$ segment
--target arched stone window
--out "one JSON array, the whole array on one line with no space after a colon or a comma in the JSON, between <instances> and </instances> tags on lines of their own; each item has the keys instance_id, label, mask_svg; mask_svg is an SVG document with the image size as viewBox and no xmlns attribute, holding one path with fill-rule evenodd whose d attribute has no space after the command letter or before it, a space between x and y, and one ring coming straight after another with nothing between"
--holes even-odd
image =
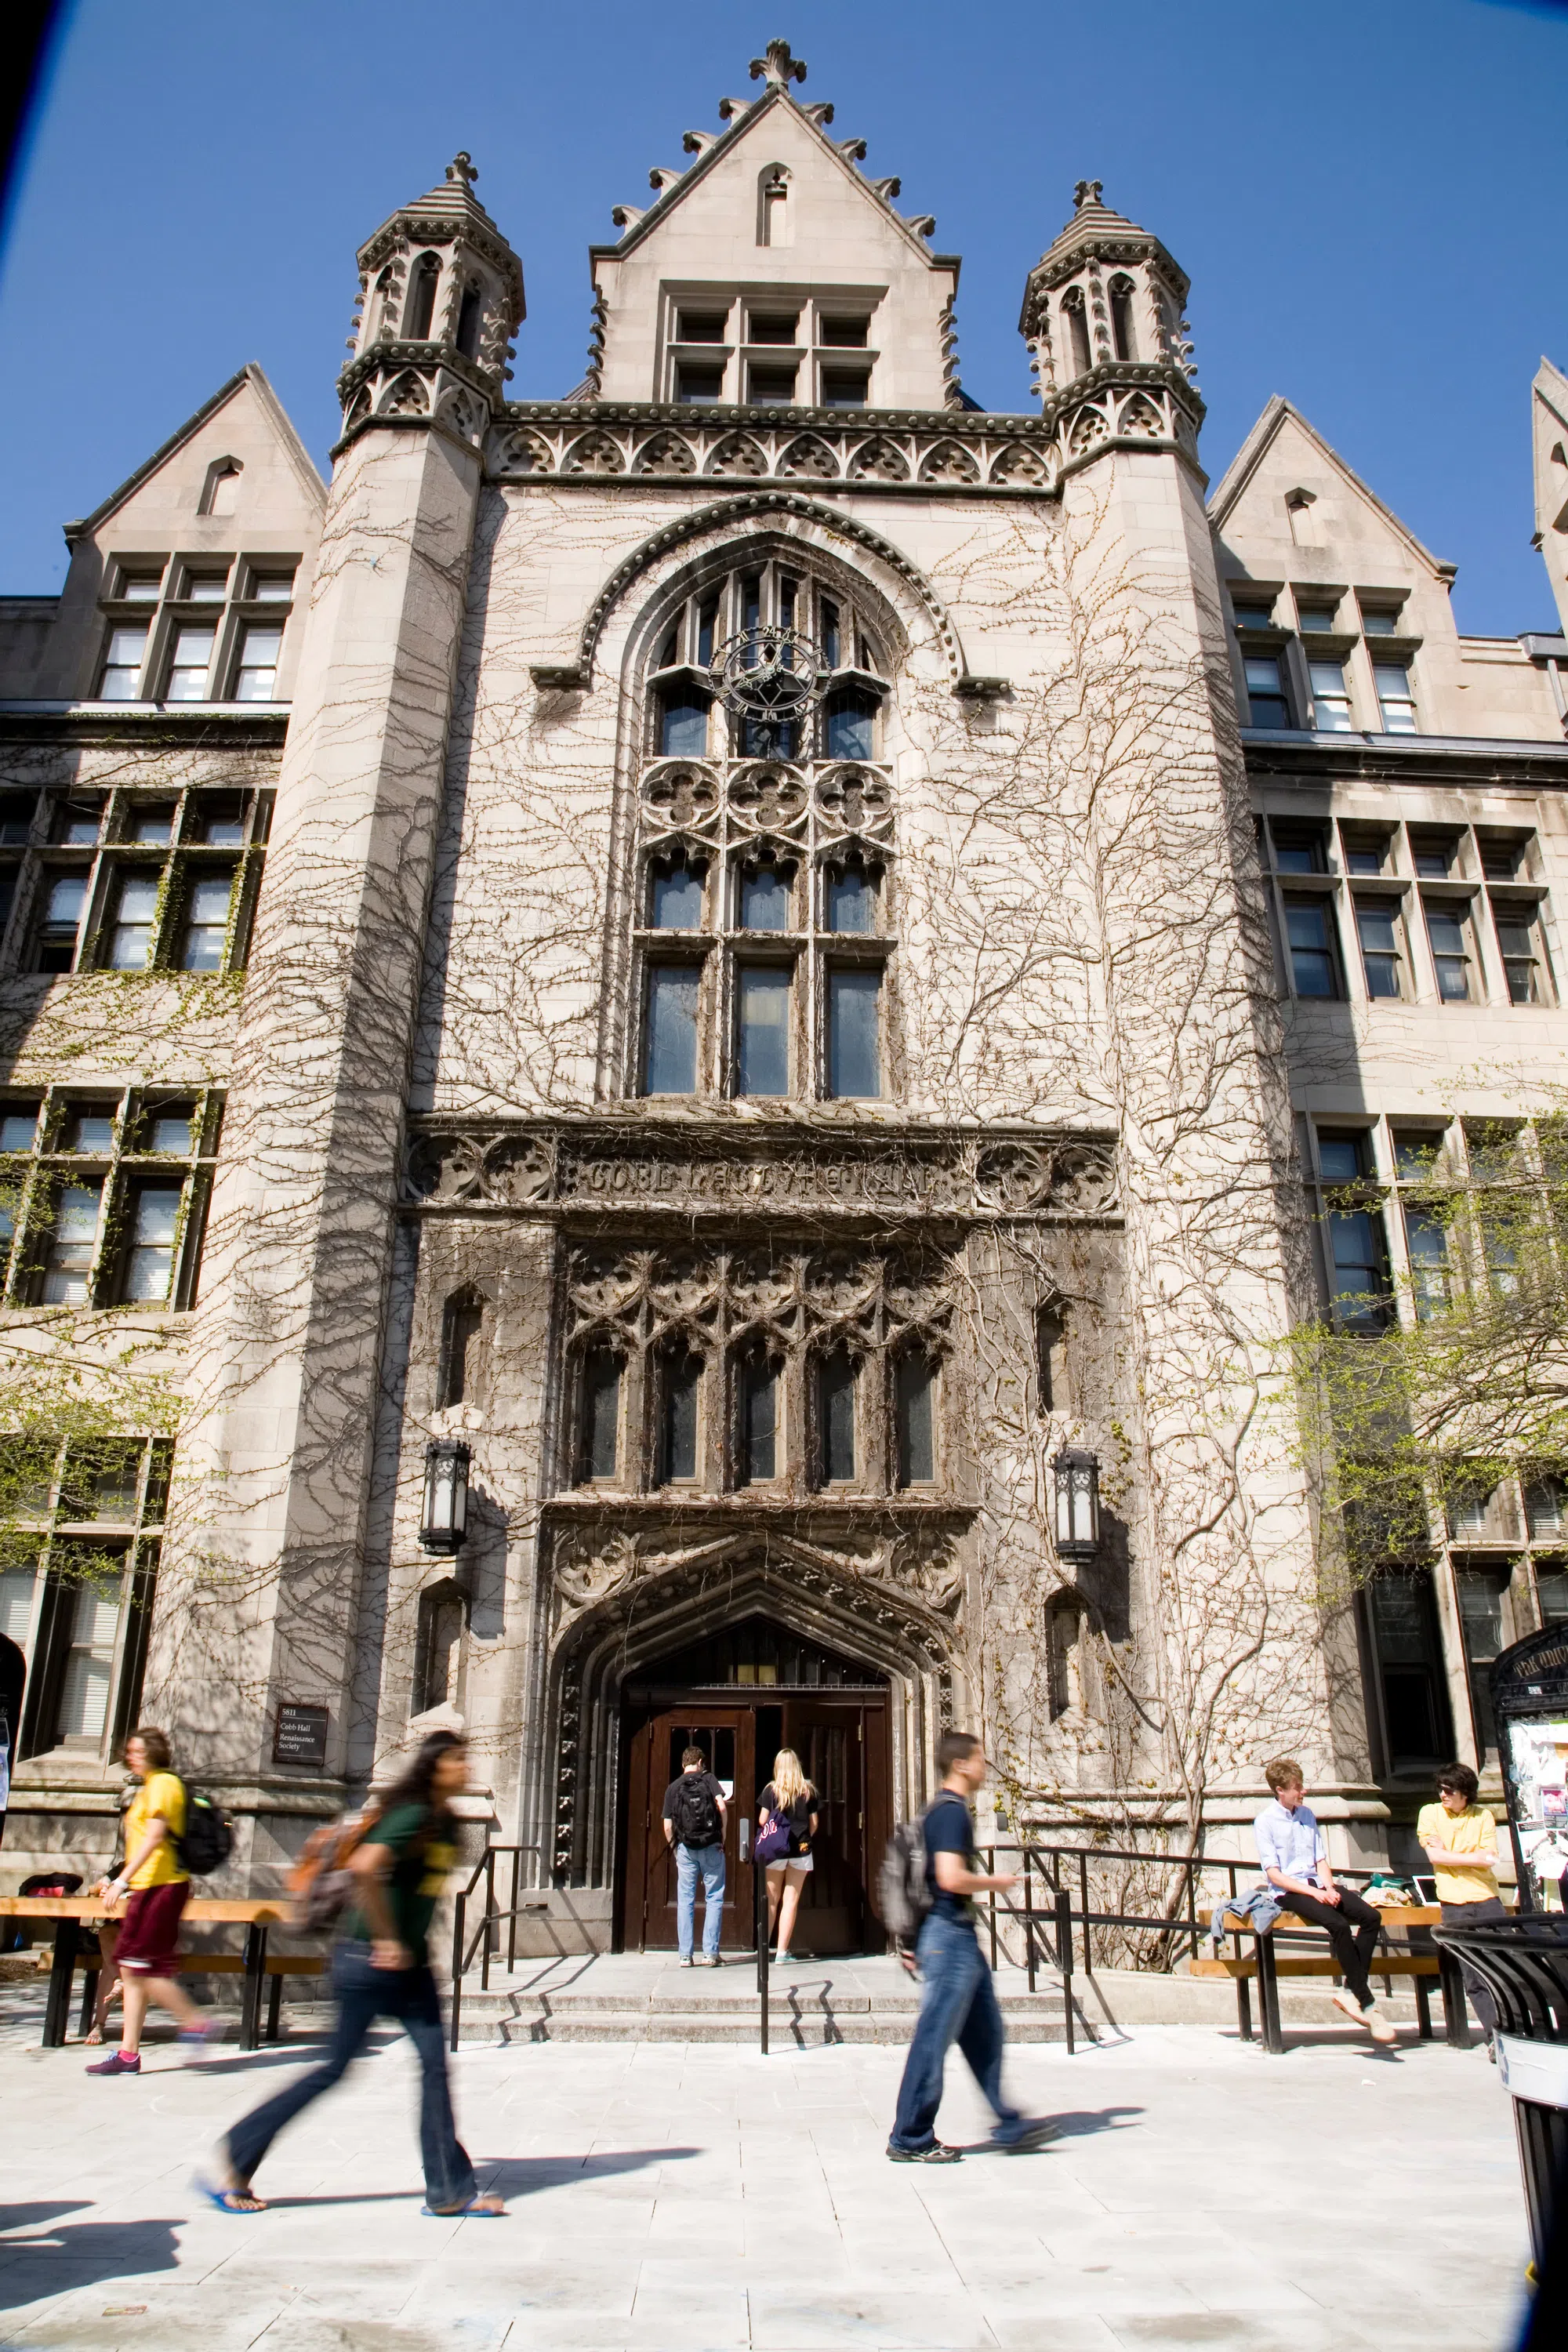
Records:
<instances>
[{"instance_id":1,"label":"arched stone window","mask_svg":"<svg viewBox=\"0 0 1568 2352\"><path fill-rule=\"evenodd\" d=\"M481 1370L484 1314L483 1300L475 1290L465 1288L451 1295L444 1307L437 1400L439 1410L474 1400Z\"/></svg>"},{"instance_id":2,"label":"arched stone window","mask_svg":"<svg viewBox=\"0 0 1568 2352\"><path fill-rule=\"evenodd\" d=\"M405 317L405 339L418 341L429 340L432 331L441 266L438 257L432 253L423 254L412 272L409 299Z\"/></svg>"},{"instance_id":3,"label":"arched stone window","mask_svg":"<svg viewBox=\"0 0 1568 2352\"><path fill-rule=\"evenodd\" d=\"M1117 359L1122 362L1135 362L1138 357L1133 320L1134 283L1127 275L1118 275L1110 281L1109 294L1113 349Z\"/></svg>"},{"instance_id":4,"label":"arched stone window","mask_svg":"<svg viewBox=\"0 0 1568 2352\"><path fill-rule=\"evenodd\" d=\"M1085 1610L1079 1599L1070 1594L1058 1594L1048 1606L1047 1623L1047 1652L1049 1710L1054 1719L1086 1706L1085 1643L1087 1639Z\"/></svg>"},{"instance_id":5,"label":"arched stone window","mask_svg":"<svg viewBox=\"0 0 1568 2352\"><path fill-rule=\"evenodd\" d=\"M229 456L216 460L208 467L199 504L199 512L205 516L227 516L237 511L238 492L243 468L242 462Z\"/></svg>"},{"instance_id":6,"label":"arched stone window","mask_svg":"<svg viewBox=\"0 0 1568 2352\"><path fill-rule=\"evenodd\" d=\"M468 1613L466 1598L460 1587L449 1578L427 1589L419 1599L411 1712L416 1716L442 1706L458 1709L460 1706L463 1646Z\"/></svg>"},{"instance_id":7,"label":"arched stone window","mask_svg":"<svg viewBox=\"0 0 1568 2352\"><path fill-rule=\"evenodd\" d=\"M758 178L757 244L764 247L781 247L791 243L789 193L790 173L785 165L775 162L765 165Z\"/></svg>"},{"instance_id":8,"label":"arched stone window","mask_svg":"<svg viewBox=\"0 0 1568 2352\"><path fill-rule=\"evenodd\" d=\"M1091 352L1086 308L1081 288L1074 287L1068 289L1062 301L1062 310L1067 333L1068 347L1071 355L1071 371L1074 378L1089 373L1092 363Z\"/></svg>"},{"instance_id":9,"label":"arched stone window","mask_svg":"<svg viewBox=\"0 0 1568 2352\"><path fill-rule=\"evenodd\" d=\"M741 1099L879 1098L889 1090L888 976L895 948L889 881L893 860L890 780L884 766L889 620L868 593L771 537L754 553L700 578L652 622L646 691L626 1050L626 1091L651 1096L717 1094ZM801 710L744 709L747 672L767 662L814 681Z\"/></svg>"}]
</instances>

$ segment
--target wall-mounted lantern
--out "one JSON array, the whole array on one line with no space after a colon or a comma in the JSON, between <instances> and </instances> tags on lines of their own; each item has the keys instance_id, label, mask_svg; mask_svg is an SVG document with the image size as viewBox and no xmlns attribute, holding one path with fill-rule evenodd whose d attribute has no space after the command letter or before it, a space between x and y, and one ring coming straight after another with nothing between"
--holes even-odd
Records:
<instances>
[{"instance_id":1,"label":"wall-mounted lantern","mask_svg":"<svg viewBox=\"0 0 1568 2352\"><path fill-rule=\"evenodd\" d=\"M1059 1557L1075 1561L1093 1558L1100 1547L1099 1498L1099 1462L1092 1454L1067 1448L1054 1457L1051 1464L1055 1483L1055 1548Z\"/></svg>"},{"instance_id":2,"label":"wall-mounted lantern","mask_svg":"<svg viewBox=\"0 0 1568 2352\"><path fill-rule=\"evenodd\" d=\"M460 1440L442 1438L431 1440L426 1447L424 1497L419 1539L422 1548L434 1553L455 1554L461 1549L466 1534L470 1447Z\"/></svg>"}]
</instances>

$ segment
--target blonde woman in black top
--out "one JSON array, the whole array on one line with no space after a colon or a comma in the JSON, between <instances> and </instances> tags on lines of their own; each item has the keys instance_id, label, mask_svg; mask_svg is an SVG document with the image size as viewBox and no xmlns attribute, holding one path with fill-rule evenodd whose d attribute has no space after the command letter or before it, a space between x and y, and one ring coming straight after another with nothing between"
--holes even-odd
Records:
<instances>
[{"instance_id":1,"label":"blonde woman in black top","mask_svg":"<svg viewBox=\"0 0 1568 2352\"><path fill-rule=\"evenodd\" d=\"M812 1849L819 1823L816 1791L805 1777L795 1751L786 1748L776 1753L772 1779L758 1799L759 1840L772 1826L785 1832L785 1852L765 1863L770 1937L777 1927L778 1940L775 1959L780 1964L790 1964L795 1958L790 1948L802 1888L815 1865Z\"/></svg>"}]
</instances>

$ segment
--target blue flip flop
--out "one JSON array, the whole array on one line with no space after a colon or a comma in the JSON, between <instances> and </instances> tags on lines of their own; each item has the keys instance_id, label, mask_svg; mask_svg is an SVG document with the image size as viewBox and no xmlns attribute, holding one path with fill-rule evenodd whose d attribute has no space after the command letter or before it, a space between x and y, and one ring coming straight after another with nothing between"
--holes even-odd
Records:
<instances>
[{"instance_id":1,"label":"blue flip flop","mask_svg":"<svg viewBox=\"0 0 1568 2352\"><path fill-rule=\"evenodd\" d=\"M235 2201L241 2197L253 2197L255 2192L224 2189L198 2175L194 2178L193 2186L215 2209L226 2214L249 2218L268 2210L264 2200L257 2200L249 2204Z\"/></svg>"},{"instance_id":2,"label":"blue flip flop","mask_svg":"<svg viewBox=\"0 0 1568 2352\"><path fill-rule=\"evenodd\" d=\"M506 2208L476 2210L480 2197L492 2192L477 2191L472 2198L464 2204L451 2209L437 2209L424 2203L420 2210L422 2215L430 2218L456 2218L497 2219L508 2217Z\"/></svg>"}]
</instances>

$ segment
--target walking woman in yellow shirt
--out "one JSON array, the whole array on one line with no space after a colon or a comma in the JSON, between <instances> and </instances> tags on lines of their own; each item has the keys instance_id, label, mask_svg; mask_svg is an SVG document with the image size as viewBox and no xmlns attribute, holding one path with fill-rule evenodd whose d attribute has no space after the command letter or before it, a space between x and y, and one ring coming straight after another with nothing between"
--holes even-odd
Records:
<instances>
[{"instance_id":1,"label":"walking woman in yellow shirt","mask_svg":"<svg viewBox=\"0 0 1568 2352\"><path fill-rule=\"evenodd\" d=\"M116 1878L102 1883L98 1891L110 1903L125 1902L123 1922L115 1952L122 1992L123 2021L121 2047L109 2057L88 2067L89 2074L106 2077L140 2073L140 2033L150 2004L154 2000L174 2012L181 2027L180 2042L197 2053L208 2037L202 2011L175 1981L180 1920L190 1893L190 1879L180 1862L179 1841L185 1829L186 1799L184 1784L170 1769L173 1755L163 1731L142 1727L128 1737L125 1751L126 1768L142 1785L126 1814L124 1860Z\"/></svg>"}]
</instances>

